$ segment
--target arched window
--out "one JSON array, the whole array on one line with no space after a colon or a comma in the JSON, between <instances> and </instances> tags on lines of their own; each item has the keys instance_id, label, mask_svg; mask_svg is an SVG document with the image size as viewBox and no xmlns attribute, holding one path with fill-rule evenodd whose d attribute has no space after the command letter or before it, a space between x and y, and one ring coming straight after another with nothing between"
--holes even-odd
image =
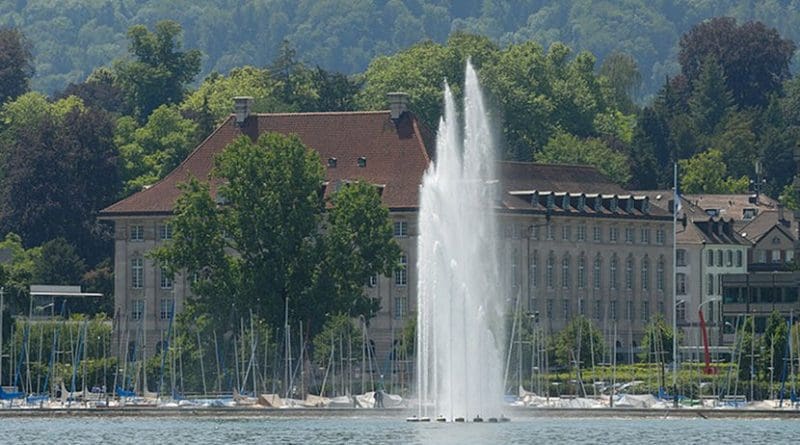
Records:
<instances>
[{"instance_id":1,"label":"arched window","mask_svg":"<svg viewBox=\"0 0 800 445\"><path fill-rule=\"evenodd\" d=\"M595 257L593 267L593 286L596 290L601 288L601 257L599 253Z\"/></svg>"},{"instance_id":2,"label":"arched window","mask_svg":"<svg viewBox=\"0 0 800 445\"><path fill-rule=\"evenodd\" d=\"M586 262L585 255L581 252L578 263L578 288L583 290L586 286Z\"/></svg>"},{"instance_id":3,"label":"arched window","mask_svg":"<svg viewBox=\"0 0 800 445\"><path fill-rule=\"evenodd\" d=\"M561 267L561 283L563 288L570 288L570 259L568 255L566 255L562 258Z\"/></svg>"},{"instance_id":4,"label":"arched window","mask_svg":"<svg viewBox=\"0 0 800 445\"><path fill-rule=\"evenodd\" d=\"M634 261L633 256L629 255L626 260L625 279L625 286L627 290L633 290Z\"/></svg>"},{"instance_id":5,"label":"arched window","mask_svg":"<svg viewBox=\"0 0 800 445\"><path fill-rule=\"evenodd\" d=\"M643 291L649 290L649 259L646 255L642 260L641 267L641 287Z\"/></svg>"},{"instance_id":6,"label":"arched window","mask_svg":"<svg viewBox=\"0 0 800 445\"><path fill-rule=\"evenodd\" d=\"M616 289L618 284L617 277L617 257L615 253L611 258L610 265L610 269L609 284L611 289Z\"/></svg>"}]
</instances>

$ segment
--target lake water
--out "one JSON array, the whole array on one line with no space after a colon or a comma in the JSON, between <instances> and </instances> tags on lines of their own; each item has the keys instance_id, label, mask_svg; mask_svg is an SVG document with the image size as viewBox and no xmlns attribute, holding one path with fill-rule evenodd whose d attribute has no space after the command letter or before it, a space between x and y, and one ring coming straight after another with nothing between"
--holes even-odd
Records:
<instances>
[{"instance_id":1,"label":"lake water","mask_svg":"<svg viewBox=\"0 0 800 445\"><path fill-rule=\"evenodd\" d=\"M146 417L0 418L0 444L84 444L107 443L116 445L129 444L326 444L370 444L586 444L611 443L630 444L709 444L714 443L771 444L796 443L800 434L800 423L796 420L744 419L718 419L562 418L525 418L502 424L467 424L407 423L400 418L378 417L261 417L241 418L200 418L178 417L154 418Z\"/></svg>"}]
</instances>

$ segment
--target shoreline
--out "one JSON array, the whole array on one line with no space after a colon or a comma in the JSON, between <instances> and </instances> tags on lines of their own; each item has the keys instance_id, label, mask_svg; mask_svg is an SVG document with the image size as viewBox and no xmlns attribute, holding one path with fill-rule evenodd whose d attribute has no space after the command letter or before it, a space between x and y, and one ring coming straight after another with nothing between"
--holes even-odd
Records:
<instances>
[{"instance_id":1,"label":"shoreline","mask_svg":"<svg viewBox=\"0 0 800 445\"><path fill-rule=\"evenodd\" d=\"M80 417L180 417L213 418L217 417L244 418L261 417L266 418L341 417L391 417L403 421L408 417L416 415L416 410L405 408L372 409L354 408L304 408L290 409L268 408L196 408L122 407L124 408L57 408L53 409L33 408L0 408L0 418L28 418L41 417L45 418ZM650 408L538 408L506 407L506 413L511 419L552 418L658 418L745 419L800 419L800 410L784 409L710 409L680 408L676 409Z\"/></svg>"}]
</instances>

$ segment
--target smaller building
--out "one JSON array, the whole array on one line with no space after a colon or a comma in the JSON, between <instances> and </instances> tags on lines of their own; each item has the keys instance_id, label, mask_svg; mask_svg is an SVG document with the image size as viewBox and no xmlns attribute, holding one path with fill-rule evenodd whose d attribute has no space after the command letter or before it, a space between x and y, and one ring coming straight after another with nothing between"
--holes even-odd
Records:
<instances>
[{"instance_id":1,"label":"smaller building","mask_svg":"<svg viewBox=\"0 0 800 445\"><path fill-rule=\"evenodd\" d=\"M723 303L723 317L725 329L725 342L732 341L734 329L742 323L744 315L751 315L755 317L755 327L756 333L763 333L768 319L771 313L776 310L786 317L800 317L800 300L798 296L798 288L800 284L800 272L796 271L789 272L777 271L770 272L753 272L745 274L731 274L722 277Z\"/></svg>"}]
</instances>

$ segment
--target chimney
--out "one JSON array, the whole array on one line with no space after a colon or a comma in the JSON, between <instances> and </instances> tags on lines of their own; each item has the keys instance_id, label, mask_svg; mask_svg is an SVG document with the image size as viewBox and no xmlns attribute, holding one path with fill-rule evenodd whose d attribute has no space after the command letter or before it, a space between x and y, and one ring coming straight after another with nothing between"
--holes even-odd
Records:
<instances>
[{"instance_id":1,"label":"chimney","mask_svg":"<svg viewBox=\"0 0 800 445\"><path fill-rule=\"evenodd\" d=\"M387 97L391 114L391 118L394 122L401 118L403 114L408 110L408 94L404 92L391 92L387 93Z\"/></svg>"},{"instance_id":2,"label":"chimney","mask_svg":"<svg viewBox=\"0 0 800 445\"><path fill-rule=\"evenodd\" d=\"M784 211L784 206L780 203L777 204L778 214L778 221L785 226L786 224L785 216Z\"/></svg>"},{"instance_id":3,"label":"chimney","mask_svg":"<svg viewBox=\"0 0 800 445\"><path fill-rule=\"evenodd\" d=\"M250 115L252 111L253 97L245 96L238 96L234 98L234 111L236 119L237 126L243 126L245 121Z\"/></svg>"}]
</instances>

